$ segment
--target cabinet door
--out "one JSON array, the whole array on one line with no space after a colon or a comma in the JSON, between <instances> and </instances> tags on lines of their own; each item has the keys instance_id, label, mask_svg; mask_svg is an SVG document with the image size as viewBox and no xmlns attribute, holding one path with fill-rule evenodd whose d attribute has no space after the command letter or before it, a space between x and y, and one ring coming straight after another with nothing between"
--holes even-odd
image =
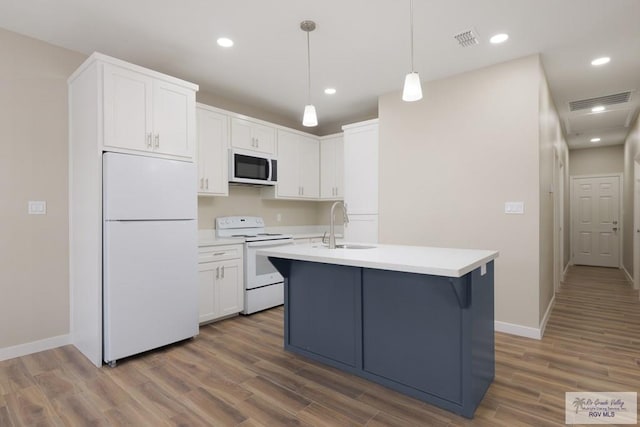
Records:
<instances>
[{"instance_id":1,"label":"cabinet door","mask_svg":"<svg viewBox=\"0 0 640 427\"><path fill-rule=\"evenodd\" d=\"M238 259L218 263L220 264L220 277L216 283L217 313L218 317L231 315L243 311L243 298L244 294L242 274L242 262Z\"/></svg>"},{"instance_id":2,"label":"cabinet door","mask_svg":"<svg viewBox=\"0 0 640 427\"><path fill-rule=\"evenodd\" d=\"M299 180L299 170L298 155L300 142L298 135L290 132L278 130L278 171L277 194L280 197L288 197L297 198L301 197L301 188Z\"/></svg>"},{"instance_id":3,"label":"cabinet door","mask_svg":"<svg viewBox=\"0 0 640 427\"><path fill-rule=\"evenodd\" d=\"M343 198L344 192L343 186L344 160L344 146L342 136L332 137L333 138L323 139L320 143L320 199L339 199Z\"/></svg>"},{"instance_id":4,"label":"cabinet door","mask_svg":"<svg viewBox=\"0 0 640 427\"><path fill-rule=\"evenodd\" d=\"M219 263L201 263L199 266L199 322L201 323L215 319L217 316L215 305L216 272L219 276Z\"/></svg>"},{"instance_id":5,"label":"cabinet door","mask_svg":"<svg viewBox=\"0 0 640 427\"><path fill-rule=\"evenodd\" d=\"M248 150L256 151L269 154L275 154L276 138L276 133L275 128L265 125L238 118L232 118L231 123L231 146L237 148Z\"/></svg>"},{"instance_id":6,"label":"cabinet door","mask_svg":"<svg viewBox=\"0 0 640 427\"><path fill-rule=\"evenodd\" d=\"M320 197L324 199L333 199L335 196L335 172L336 167L335 160L335 140L331 139L321 140L320 147L320 161L321 165L320 170Z\"/></svg>"},{"instance_id":7,"label":"cabinet door","mask_svg":"<svg viewBox=\"0 0 640 427\"><path fill-rule=\"evenodd\" d=\"M334 142L335 166L335 198L342 199L344 198L344 142L342 137L338 137Z\"/></svg>"},{"instance_id":8,"label":"cabinet door","mask_svg":"<svg viewBox=\"0 0 640 427\"><path fill-rule=\"evenodd\" d=\"M154 131L153 138L154 151L165 154L189 158L193 157L195 141L195 92L164 81L156 81L154 85L153 101L153 127Z\"/></svg>"},{"instance_id":9,"label":"cabinet door","mask_svg":"<svg viewBox=\"0 0 640 427\"><path fill-rule=\"evenodd\" d=\"M112 65L105 64L103 69L104 75L103 81L104 101L104 146L146 151L152 151L152 100L153 80L146 75Z\"/></svg>"},{"instance_id":10,"label":"cabinet door","mask_svg":"<svg viewBox=\"0 0 640 427\"><path fill-rule=\"evenodd\" d=\"M254 150L254 143L252 133L252 124L248 121L243 119L235 118L231 118L231 146L238 148L249 150Z\"/></svg>"},{"instance_id":11,"label":"cabinet door","mask_svg":"<svg viewBox=\"0 0 640 427\"><path fill-rule=\"evenodd\" d=\"M378 125L376 124L345 131L344 140L345 169L344 174L344 199L348 206L349 214L377 214L378 210Z\"/></svg>"},{"instance_id":12,"label":"cabinet door","mask_svg":"<svg viewBox=\"0 0 640 427\"><path fill-rule=\"evenodd\" d=\"M213 195L228 196L228 117L223 114L198 107L197 112L198 168L198 192L202 195Z\"/></svg>"},{"instance_id":13,"label":"cabinet door","mask_svg":"<svg viewBox=\"0 0 640 427\"><path fill-rule=\"evenodd\" d=\"M318 199L319 195L319 144L318 140L314 138L301 136L298 145L299 180L302 190L300 195L304 198Z\"/></svg>"},{"instance_id":14,"label":"cabinet door","mask_svg":"<svg viewBox=\"0 0 640 427\"><path fill-rule=\"evenodd\" d=\"M275 129L271 127L255 123L252 126L252 136L254 141L254 145L253 150L269 154L275 154Z\"/></svg>"}]
</instances>

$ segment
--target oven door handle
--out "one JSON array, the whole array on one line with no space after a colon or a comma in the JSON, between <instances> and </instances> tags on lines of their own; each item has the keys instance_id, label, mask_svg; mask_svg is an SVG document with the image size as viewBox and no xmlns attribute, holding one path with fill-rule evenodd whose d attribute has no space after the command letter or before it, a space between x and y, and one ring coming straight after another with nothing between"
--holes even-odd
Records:
<instances>
[{"instance_id":1,"label":"oven door handle","mask_svg":"<svg viewBox=\"0 0 640 427\"><path fill-rule=\"evenodd\" d=\"M247 247L273 247L280 246L289 245L294 243L293 239L279 239L277 240L273 240L253 242L248 242L246 243Z\"/></svg>"}]
</instances>

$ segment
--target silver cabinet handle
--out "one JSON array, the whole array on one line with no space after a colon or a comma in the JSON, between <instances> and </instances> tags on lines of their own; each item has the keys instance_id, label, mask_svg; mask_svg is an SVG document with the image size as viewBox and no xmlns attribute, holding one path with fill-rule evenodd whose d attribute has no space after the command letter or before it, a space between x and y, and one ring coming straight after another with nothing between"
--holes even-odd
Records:
<instances>
[{"instance_id":1,"label":"silver cabinet handle","mask_svg":"<svg viewBox=\"0 0 640 427\"><path fill-rule=\"evenodd\" d=\"M223 265L221 268L221 278L224 278L225 267Z\"/></svg>"},{"instance_id":2,"label":"silver cabinet handle","mask_svg":"<svg viewBox=\"0 0 640 427\"><path fill-rule=\"evenodd\" d=\"M220 267L217 267L216 270L216 279L219 279L220 277Z\"/></svg>"},{"instance_id":3,"label":"silver cabinet handle","mask_svg":"<svg viewBox=\"0 0 640 427\"><path fill-rule=\"evenodd\" d=\"M204 178L200 178L200 189L203 189L203 182Z\"/></svg>"},{"instance_id":4,"label":"silver cabinet handle","mask_svg":"<svg viewBox=\"0 0 640 427\"><path fill-rule=\"evenodd\" d=\"M159 133L155 135L155 148L158 149L159 147Z\"/></svg>"},{"instance_id":5,"label":"silver cabinet handle","mask_svg":"<svg viewBox=\"0 0 640 427\"><path fill-rule=\"evenodd\" d=\"M146 136L146 144L147 148L152 148L152 133L148 133Z\"/></svg>"},{"instance_id":6,"label":"silver cabinet handle","mask_svg":"<svg viewBox=\"0 0 640 427\"><path fill-rule=\"evenodd\" d=\"M304 188L302 185L301 190L301 195L304 195Z\"/></svg>"},{"instance_id":7,"label":"silver cabinet handle","mask_svg":"<svg viewBox=\"0 0 640 427\"><path fill-rule=\"evenodd\" d=\"M212 255L216 256L220 256L225 254L225 252L217 252Z\"/></svg>"},{"instance_id":8,"label":"silver cabinet handle","mask_svg":"<svg viewBox=\"0 0 640 427\"><path fill-rule=\"evenodd\" d=\"M208 179L207 177L205 181L206 183L205 187L208 191L209 187L208 183Z\"/></svg>"}]
</instances>

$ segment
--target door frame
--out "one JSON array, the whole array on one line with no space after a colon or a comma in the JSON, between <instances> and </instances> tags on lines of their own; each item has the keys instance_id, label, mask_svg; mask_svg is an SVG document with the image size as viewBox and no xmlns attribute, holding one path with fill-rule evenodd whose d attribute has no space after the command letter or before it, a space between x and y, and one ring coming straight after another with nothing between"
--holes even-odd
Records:
<instances>
[{"instance_id":1,"label":"door frame","mask_svg":"<svg viewBox=\"0 0 640 427\"><path fill-rule=\"evenodd\" d=\"M624 190L624 182L622 173L612 173L608 174L570 175L570 186L569 190L570 194L570 260L571 264L574 264L574 251L576 244L574 234L574 205L573 196L575 179L592 178L615 177L619 178L619 190L618 192L619 204L618 234L619 238L618 247L619 252L618 261L618 268L623 268L623 263L622 261L624 257L623 247L624 225L624 212L623 208Z\"/></svg>"},{"instance_id":2,"label":"door frame","mask_svg":"<svg viewBox=\"0 0 640 427\"><path fill-rule=\"evenodd\" d=\"M633 241L633 285L634 289L640 289L640 154L635 158L634 165L634 171L633 178L634 176L633 194L632 194L634 202L633 213L633 228L632 232L634 236Z\"/></svg>"},{"instance_id":3,"label":"door frame","mask_svg":"<svg viewBox=\"0 0 640 427\"><path fill-rule=\"evenodd\" d=\"M564 273L565 269L564 260L564 230L566 226L564 223L564 205L565 165L557 149L554 158L554 231L553 235L554 243L554 292L558 291L561 283L564 279Z\"/></svg>"}]
</instances>

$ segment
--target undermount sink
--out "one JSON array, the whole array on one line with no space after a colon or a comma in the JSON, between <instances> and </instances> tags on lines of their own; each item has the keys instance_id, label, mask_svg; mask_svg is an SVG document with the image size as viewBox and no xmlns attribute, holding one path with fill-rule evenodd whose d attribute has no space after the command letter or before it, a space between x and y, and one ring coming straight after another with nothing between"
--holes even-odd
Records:
<instances>
[{"instance_id":1,"label":"undermount sink","mask_svg":"<svg viewBox=\"0 0 640 427\"><path fill-rule=\"evenodd\" d=\"M337 244L336 247L338 249L369 249L376 248L376 246L367 245L351 244Z\"/></svg>"}]
</instances>

